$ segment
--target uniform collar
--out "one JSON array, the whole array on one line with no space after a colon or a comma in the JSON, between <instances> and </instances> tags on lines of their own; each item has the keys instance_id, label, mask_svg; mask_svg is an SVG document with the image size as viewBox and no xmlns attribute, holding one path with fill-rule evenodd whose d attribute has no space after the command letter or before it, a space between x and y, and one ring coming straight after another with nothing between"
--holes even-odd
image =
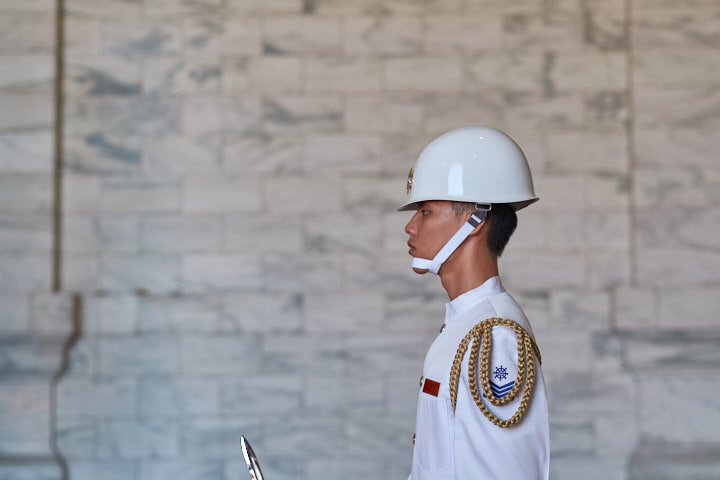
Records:
<instances>
[{"instance_id":1,"label":"uniform collar","mask_svg":"<svg viewBox=\"0 0 720 480\"><path fill-rule=\"evenodd\" d=\"M506 291L503 287L499 276L494 276L487 280L479 286L462 294L446 304L446 314L445 321L447 322L459 317L468 311L473 307L486 298Z\"/></svg>"}]
</instances>

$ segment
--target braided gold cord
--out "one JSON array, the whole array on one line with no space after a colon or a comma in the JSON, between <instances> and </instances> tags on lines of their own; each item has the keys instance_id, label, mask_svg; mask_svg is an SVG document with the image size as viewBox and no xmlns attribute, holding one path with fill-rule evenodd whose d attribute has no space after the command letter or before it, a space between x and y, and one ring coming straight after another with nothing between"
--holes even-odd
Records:
<instances>
[{"instance_id":1,"label":"braided gold cord","mask_svg":"<svg viewBox=\"0 0 720 480\"><path fill-rule=\"evenodd\" d=\"M507 319L494 317L483 321L474 326L463 339L460 343L454 359L450 374L450 390L453 412L456 410L457 394L463 357L472 341L472 345L468 365L469 388L475 402L478 407L489 420L496 425L504 428L509 427L519 422L526 412L528 407L534 385L535 377L533 353L541 364L541 357L538 347L527 331L514 321ZM511 390L501 398L497 398L492 391L490 384L490 356L492 348L492 330L493 326L505 326L513 329L517 338L518 370L516 381ZM480 378L482 389L488 401L495 406L502 406L515 399L523 384L525 388L518 410L510 419L504 420L493 414L487 407L481 397L476 383L478 356L480 361Z\"/></svg>"}]
</instances>

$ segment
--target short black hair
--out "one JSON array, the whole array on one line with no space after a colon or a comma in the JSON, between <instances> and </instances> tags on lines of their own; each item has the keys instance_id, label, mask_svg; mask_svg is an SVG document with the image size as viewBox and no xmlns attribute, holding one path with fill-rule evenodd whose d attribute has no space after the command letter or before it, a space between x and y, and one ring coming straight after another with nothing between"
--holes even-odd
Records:
<instances>
[{"instance_id":1,"label":"short black hair","mask_svg":"<svg viewBox=\"0 0 720 480\"><path fill-rule=\"evenodd\" d=\"M487 244L490 252L494 257L500 257L509 241L517 226L517 216L513 207L507 204L493 204L485 220L488 224ZM466 212L473 212L475 209L475 204L466 202L452 202L452 207L455 214L460 215Z\"/></svg>"}]
</instances>

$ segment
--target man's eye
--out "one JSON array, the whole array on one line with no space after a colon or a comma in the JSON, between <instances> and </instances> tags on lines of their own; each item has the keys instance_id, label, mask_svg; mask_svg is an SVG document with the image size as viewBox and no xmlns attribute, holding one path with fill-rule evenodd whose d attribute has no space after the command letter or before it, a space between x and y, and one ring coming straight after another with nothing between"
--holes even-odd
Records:
<instances>
[{"instance_id":1,"label":"man's eye","mask_svg":"<svg viewBox=\"0 0 720 480\"><path fill-rule=\"evenodd\" d=\"M422 210L422 215L424 216L430 213L430 211L426 210Z\"/></svg>"}]
</instances>

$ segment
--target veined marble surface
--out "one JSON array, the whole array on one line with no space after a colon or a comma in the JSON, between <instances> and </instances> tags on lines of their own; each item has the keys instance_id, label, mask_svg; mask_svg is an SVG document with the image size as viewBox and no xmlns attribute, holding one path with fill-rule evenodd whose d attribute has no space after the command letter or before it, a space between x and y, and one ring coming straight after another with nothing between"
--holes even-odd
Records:
<instances>
[{"instance_id":1,"label":"veined marble surface","mask_svg":"<svg viewBox=\"0 0 720 480\"><path fill-rule=\"evenodd\" d=\"M67 460L71 480L238 479L245 474L238 441L243 433L252 440L268 479L405 479L409 470L416 397L423 356L442 323L447 298L436 278L412 275L405 245L407 215L393 211L403 201L407 172L425 143L450 128L478 123L507 130L526 151L540 202L519 213L519 227L500 262L504 284L529 314L541 350L551 409L551 479L718 478L718 365L720 268L719 45L720 8L715 0L514 1L490 0L70 0L66 1L62 125L54 125L55 3L44 0L6 0L0 7L0 461L0 479L60 479L49 446L57 446ZM80 336L67 355L67 369L54 391L50 385L73 327ZM54 172L55 140L62 140L62 171ZM59 268L60 285L53 285L53 265ZM62 199L55 204L56 172Z\"/></svg>"}]
</instances>

